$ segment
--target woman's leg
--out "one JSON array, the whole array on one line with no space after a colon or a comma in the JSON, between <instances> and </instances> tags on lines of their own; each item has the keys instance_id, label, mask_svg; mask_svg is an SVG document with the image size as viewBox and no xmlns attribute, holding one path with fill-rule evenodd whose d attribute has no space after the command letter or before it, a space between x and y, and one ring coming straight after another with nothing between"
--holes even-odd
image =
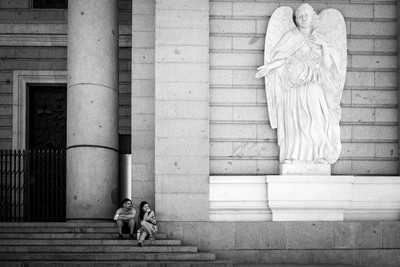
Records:
<instances>
[{"instance_id":1,"label":"woman's leg","mask_svg":"<svg viewBox=\"0 0 400 267\"><path fill-rule=\"evenodd\" d=\"M142 231L141 236L140 234L139 241L137 242L143 243L147 235L147 232L146 231Z\"/></svg>"},{"instance_id":2,"label":"woman's leg","mask_svg":"<svg viewBox=\"0 0 400 267\"><path fill-rule=\"evenodd\" d=\"M141 225L144 230L145 231L150 235L152 235L152 229L150 223L146 222L147 221L143 221L142 220Z\"/></svg>"}]
</instances>

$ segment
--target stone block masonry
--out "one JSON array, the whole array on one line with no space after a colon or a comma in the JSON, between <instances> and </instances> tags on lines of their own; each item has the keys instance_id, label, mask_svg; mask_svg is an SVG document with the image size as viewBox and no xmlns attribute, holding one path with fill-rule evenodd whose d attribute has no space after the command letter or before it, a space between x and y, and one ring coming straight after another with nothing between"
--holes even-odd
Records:
<instances>
[{"instance_id":1,"label":"stone block masonry","mask_svg":"<svg viewBox=\"0 0 400 267\"><path fill-rule=\"evenodd\" d=\"M178 1L156 1L155 52L155 161L156 201L158 215L162 220L183 221L208 221L208 205L209 145L209 127L208 123L209 111L208 101L209 97L208 85L209 81L209 1ZM179 181L179 185L174 184Z\"/></svg>"},{"instance_id":2,"label":"stone block masonry","mask_svg":"<svg viewBox=\"0 0 400 267\"><path fill-rule=\"evenodd\" d=\"M200 250L215 252L218 259L227 258L236 263L269 264L303 264L307 265L314 264L338 264L365 267L388 266L394 267L400 265L400 260L398 256L400 252L400 222L381 222L374 222L178 222L160 222L160 231L167 233L167 238L180 238L185 245L197 245Z\"/></svg>"},{"instance_id":3,"label":"stone block masonry","mask_svg":"<svg viewBox=\"0 0 400 267\"><path fill-rule=\"evenodd\" d=\"M20 9L29 8L29 5L30 1L28 0L1 0L0 3L0 8L11 8Z\"/></svg>"},{"instance_id":4,"label":"stone block masonry","mask_svg":"<svg viewBox=\"0 0 400 267\"><path fill-rule=\"evenodd\" d=\"M154 155L155 147L154 143L155 131L154 133L155 125L154 121L155 113L155 35L155 0L146 1L140 0L133 0L132 3L132 93L132 115L131 119L132 125L132 200L137 205L144 200L148 201L153 208L155 203L154 190L155 186L154 171Z\"/></svg>"}]
</instances>

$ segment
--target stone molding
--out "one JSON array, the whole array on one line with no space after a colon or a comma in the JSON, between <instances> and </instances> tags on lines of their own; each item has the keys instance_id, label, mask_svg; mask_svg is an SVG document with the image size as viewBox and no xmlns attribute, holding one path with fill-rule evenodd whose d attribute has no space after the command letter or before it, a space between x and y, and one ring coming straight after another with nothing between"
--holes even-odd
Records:
<instances>
[{"instance_id":1,"label":"stone molding","mask_svg":"<svg viewBox=\"0 0 400 267\"><path fill-rule=\"evenodd\" d=\"M210 221L272 221L272 216L271 211L268 206L267 189L265 180L265 176L210 176Z\"/></svg>"},{"instance_id":2,"label":"stone molding","mask_svg":"<svg viewBox=\"0 0 400 267\"><path fill-rule=\"evenodd\" d=\"M51 71L21 70L13 70L13 116L12 149L26 149L26 131L27 109L27 100L26 96L29 84L67 84L67 71Z\"/></svg>"},{"instance_id":3,"label":"stone molding","mask_svg":"<svg viewBox=\"0 0 400 267\"><path fill-rule=\"evenodd\" d=\"M0 34L0 46L39 46L43 47L50 46L67 46L67 34L51 34L53 35L46 34L40 35L30 34L14 35L4 34ZM131 36L125 35L119 35L119 47L132 47L132 40Z\"/></svg>"},{"instance_id":4,"label":"stone molding","mask_svg":"<svg viewBox=\"0 0 400 267\"><path fill-rule=\"evenodd\" d=\"M18 23L14 24L0 23L0 46L67 46L67 24L32 24ZM132 27L127 25L119 25L119 47L132 47L132 42L131 32Z\"/></svg>"},{"instance_id":5,"label":"stone molding","mask_svg":"<svg viewBox=\"0 0 400 267\"><path fill-rule=\"evenodd\" d=\"M400 179L396 177L381 177L375 176L367 177L345 176L312 176L288 175L284 176L273 175L269 176L210 176L210 221L357 221L378 220L387 221L400 219Z\"/></svg>"}]
</instances>

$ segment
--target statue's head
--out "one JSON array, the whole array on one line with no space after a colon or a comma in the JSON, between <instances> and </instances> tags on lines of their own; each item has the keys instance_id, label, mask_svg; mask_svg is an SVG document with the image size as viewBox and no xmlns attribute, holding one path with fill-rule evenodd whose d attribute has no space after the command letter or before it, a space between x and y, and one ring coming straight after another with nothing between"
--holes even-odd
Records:
<instances>
[{"instance_id":1,"label":"statue's head","mask_svg":"<svg viewBox=\"0 0 400 267\"><path fill-rule=\"evenodd\" d=\"M315 19L316 21L317 16L316 12L314 10L309 4L306 3L301 5L296 9L295 13L295 17L296 25L301 28L308 28L313 27L314 23Z\"/></svg>"}]
</instances>

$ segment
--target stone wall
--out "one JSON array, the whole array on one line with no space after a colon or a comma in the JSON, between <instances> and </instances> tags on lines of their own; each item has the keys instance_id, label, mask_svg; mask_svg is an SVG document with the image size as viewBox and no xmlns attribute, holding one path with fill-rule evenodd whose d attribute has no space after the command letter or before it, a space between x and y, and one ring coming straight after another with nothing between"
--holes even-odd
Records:
<instances>
[{"instance_id":1,"label":"stone wall","mask_svg":"<svg viewBox=\"0 0 400 267\"><path fill-rule=\"evenodd\" d=\"M263 79L255 79L256 67L263 64L264 39L268 21L273 11L280 6L289 6L296 8L302 1L225 1L211 0L210 5L210 172L214 175L239 175L278 174L278 150L275 130L271 129L268 119ZM341 103L343 114L341 122L341 138L343 146L339 160L332 168L332 175L398 175L398 120L397 71L396 0L320 1L304 1L309 3L319 12L326 8L335 8L342 12L346 21L348 38L348 71Z\"/></svg>"},{"instance_id":2,"label":"stone wall","mask_svg":"<svg viewBox=\"0 0 400 267\"><path fill-rule=\"evenodd\" d=\"M155 49L155 193L157 214L164 220L183 221L207 221L209 217L209 197L208 193L209 165L209 0L165 0L156 2Z\"/></svg>"},{"instance_id":3,"label":"stone wall","mask_svg":"<svg viewBox=\"0 0 400 267\"><path fill-rule=\"evenodd\" d=\"M155 0L133 0L132 3L132 90L132 115L131 119L132 129L132 201L137 205L144 200L148 201L150 206L154 207L154 194L155 190L154 167L154 149L155 135L154 131L155 127L155 106L154 102L155 94Z\"/></svg>"},{"instance_id":4,"label":"stone wall","mask_svg":"<svg viewBox=\"0 0 400 267\"><path fill-rule=\"evenodd\" d=\"M67 10L55 9L30 9L29 0L8 1L0 0L0 7L0 124L0 149L12 149L12 122L13 70L67 70L67 65ZM119 6L120 36L119 67L119 134L131 134L131 50L130 46L131 22L131 1L119 0Z\"/></svg>"},{"instance_id":5,"label":"stone wall","mask_svg":"<svg viewBox=\"0 0 400 267\"><path fill-rule=\"evenodd\" d=\"M394 222L221 222L217 223L207 222L162 222L159 229L166 234L168 238L181 239L184 245L196 245L200 251L211 251L216 253L218 259L229 259L236 263L271 264L316 264L336 264L367 267L386 266L399 266L400 262L399 254L400 244L400 222Z\"/></svg>"}]
</instances>

